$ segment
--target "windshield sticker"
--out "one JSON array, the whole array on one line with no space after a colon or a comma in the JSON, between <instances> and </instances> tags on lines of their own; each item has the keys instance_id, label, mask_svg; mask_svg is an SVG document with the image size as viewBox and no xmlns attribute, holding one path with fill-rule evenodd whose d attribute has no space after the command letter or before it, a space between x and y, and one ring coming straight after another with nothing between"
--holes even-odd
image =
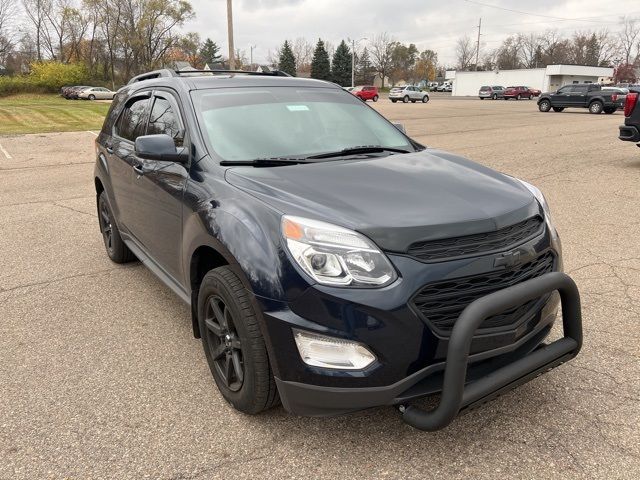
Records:
<instances>
[{"instance_id":1,"label":"windshield sticker","mask_svg":"<svg viewBox=\"0 0 640 480\"><path fill-rule=\"evenodd\" d=\"M308 106L304 105L287 105L288 110L293 112L296 111L309 111L309 110Z\"/></svg>"}]
</instances>

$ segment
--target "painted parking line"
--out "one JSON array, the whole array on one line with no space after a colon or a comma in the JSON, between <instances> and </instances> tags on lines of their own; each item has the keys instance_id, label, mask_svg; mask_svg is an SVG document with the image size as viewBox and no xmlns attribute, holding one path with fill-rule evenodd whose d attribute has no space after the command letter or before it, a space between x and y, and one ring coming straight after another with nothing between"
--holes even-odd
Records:
<instances>
[{"instance_id":1,"label":"painted parking line","mask_svg":"<svg viewBox=\"0 0 640 480\"><path fill-rule=\"evenodd\" d=\"M86 131L89 133L97 137L98 135L99 134L92 131Z\"/></svg>"},{"instance_id":2,"label":"painted parking line","mask_svg":"<svg viewBox=\"0 0 640 480\"><path fill-rule=\"evenodd\" d=\"M2 152L7 159L12 159L12 157L2 145L1 143L0 145L0 152Z\"/></svg>"}]
</instances>

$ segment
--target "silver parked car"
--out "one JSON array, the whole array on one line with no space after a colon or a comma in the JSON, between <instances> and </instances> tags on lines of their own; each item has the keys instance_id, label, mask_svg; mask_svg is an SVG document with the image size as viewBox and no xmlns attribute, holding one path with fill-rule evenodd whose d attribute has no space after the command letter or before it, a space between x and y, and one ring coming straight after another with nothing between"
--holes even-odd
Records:
<instances>
[{"instance_id":1,"label":"silver parked car","mask_svg":"<svg viewBox=\"0 0 640 480\"><path fill-rule=\"evenodd\" d=\"M478 95L480 99L490 98L494 100L500 98L504 98L504 90L505 90L503 86L482 86L479 91Z\"/></svg>"},{"instance_id":2,"label":"silver parked car","mask_svg":"<svg viewBox=\"0 0 640 480\"><path fill-rule=\"evenodd\" d=\"M395 87L391 89L389 95L389 99L394 103L400 100L407 104L410 100L413 104L417 101L421 101L426 104L429 100L429 96L428 93L423 91L417 87L408 85L403 87Z\"/></svg>"},{"instance_id":3,"label":"silver parked car","mask_svg":"<svg viewBox=\"0 0 640 480\"><path fill-rule=\"evenodd\" d=\"M95 99L104 100L112 100L116 93L106 88L102 87L90 87L83 90L78 94L78 98L92 100L97 100Z\"/></svg>"}]
</instances>

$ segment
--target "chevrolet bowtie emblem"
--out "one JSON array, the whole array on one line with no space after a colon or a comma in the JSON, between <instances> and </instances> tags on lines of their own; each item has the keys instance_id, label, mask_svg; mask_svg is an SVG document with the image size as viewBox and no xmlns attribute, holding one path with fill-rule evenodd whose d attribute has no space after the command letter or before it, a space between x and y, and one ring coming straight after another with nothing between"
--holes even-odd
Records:
<instances>
[{"instance_id":1,"label":"chevrolet bowtie emblem","mask_svg":"<svg viewBox=\"0 0 640 480\"><path fill-rule=\"evenodd\" d=\"M535 250L532 246L528 248L520 248L504 254L495 259L494 264L495 267L503 266L509 268L517 266L527 262L534 258L536 254Z\"/></svg>"}]
</instances>

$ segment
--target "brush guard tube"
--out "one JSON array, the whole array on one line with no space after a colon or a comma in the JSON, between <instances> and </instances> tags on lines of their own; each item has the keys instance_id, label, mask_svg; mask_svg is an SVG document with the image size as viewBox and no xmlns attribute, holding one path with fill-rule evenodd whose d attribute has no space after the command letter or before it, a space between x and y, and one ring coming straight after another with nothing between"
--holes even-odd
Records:
<instances>
[{"instance_id":1,"label":"brush guard tube","mask_svg":"<svg viewBox=\"0 0 640 480\"><path fill-rule=\"evenodd\" d=\"M559 272L551 272L478 299L467 306L457 320L451 334L447 352L446 363L441 397L438 406L428 412L414 406L400 407L403 420L408 424L420 430L433 431L443 428L453 421L461 409L474 407L526 382L576 356L582 347L582 329L580 296L574 281L566 274ZM550 344L540 348L528 355L465 386L470 346L475 332L485 319L544 295L557 290L560 294L562 309L564 337Z\"/></svg>"}]
</instances>

